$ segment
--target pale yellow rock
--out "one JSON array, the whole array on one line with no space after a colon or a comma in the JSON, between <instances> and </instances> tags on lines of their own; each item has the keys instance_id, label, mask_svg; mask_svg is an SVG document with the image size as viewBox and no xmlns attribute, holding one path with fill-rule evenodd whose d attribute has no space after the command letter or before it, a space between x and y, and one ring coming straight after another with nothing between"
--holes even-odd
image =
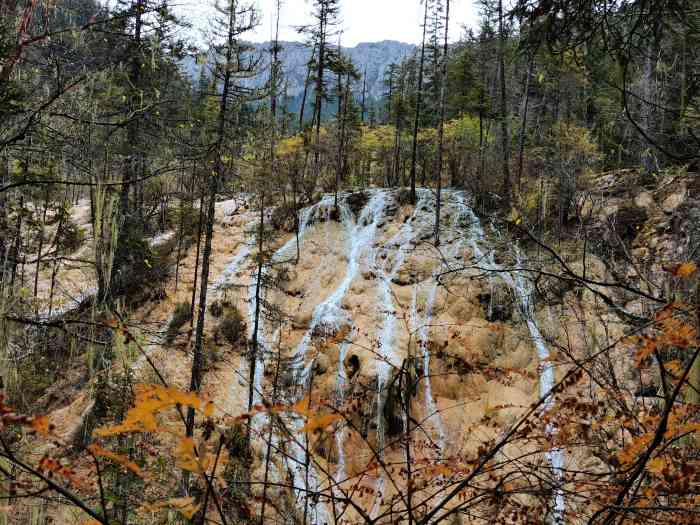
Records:
<instances>
[{"instance_id":1,"label":"pale yellow rock","mask_svg":"<svg viewBox=\"0 0 700 525\"><path fill-rule=\"evenodd\" d=\"M672 194L665 199L662 204L662 208L665 213L672 213L684 202L685 198L685 193L677 192Z\"/></svg>"},{"instance_id":2,"label":"pale yellow rock","mask_svg":"<svg viewBox=\"0 0 700 525\"><path fill-rule=\"evenodd\" d=\"M636 196L635 201L635 205L642 208L646 208L650 206L654 203L654 199L650 192L647 191L643 191Z\"/></svg>"}]
</instances>

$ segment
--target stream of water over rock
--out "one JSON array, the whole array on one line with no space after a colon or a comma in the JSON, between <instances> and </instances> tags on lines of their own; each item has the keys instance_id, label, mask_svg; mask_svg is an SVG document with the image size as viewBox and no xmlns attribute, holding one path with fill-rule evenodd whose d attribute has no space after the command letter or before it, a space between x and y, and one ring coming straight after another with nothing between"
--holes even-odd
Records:
<instances>
[{"instance_id":1,"label":"stream of water over rock","mask_svg":"<svg viewBox=\"0 0 700 525\"><path fill-rule=\"evenodd\" d=\"M442 241L440 249L435 251L436 262L430 276L412 284L412 298L406 326L401 325L391 284L405 265L407 256L420 245L430 243L435 219L435 195L431 190L419 189L417 205L389 241L380 242L380 233L399 207L397 190L367 190L367 202L358 213L350 207L346 194L339 197L338 210L334 210L334 196L325 196L316 204L301 211L299 239L302 246L307 235L318 223L336 219L345 235L343 257L346 262L342 277L326 298L316 305L307 328L293 352L298 367L295 374L298 393L283 401L292 402L303 396L313 379L314 359L310 358L309 350L314 338L324 334L333 335L344 327L349 330L345 340L339 346L339 360L336 373L336 389L339 405L344 401L348 380L344 362L355 335L353 312L343 308L343 302L358 274L371 273L374 277L377 308L381 311L374 354L376 377L376 448L380 457L384 452L386 432L384 413L387 385L394 371L402 366L397 336L399 330L410 329L418 348L422 374L425 426L432 433L439 460L445 449L446 430L432 392L430 337L435 302L440 286L439 277L444 272L467 265L467 251L482 268L495 271L511 289L519 302L519 308L540 361L539 391L541 396L548 395L554 385L554 373L547 348L534 316L531 287L522 273L501 271L488 247L480 221L469 205L468 198L463 192L448 190L443 192ZM286 423L289 431L298 436L287 443L287 470L293 479L299 504L304 505L310 522L314 525L331 522L328 509L322 499L307 495L333 492L333 486L346 480L346 448L347 430L342 426L334 433L338 455L333 480L322 481L313 463L307 461L308 444L300 431L303 424L301 417L289 417ZM267 326L265 318L261 315L258 334L259 348L256 358L254 380L254 404L262 401L267 356L272 354L272 342L280 333ZM251 248L244 245L234 257L222 276L213 286L218 289L226 284L252 254ZM248 325L252 336L256 307L256 276L248 286ZM272 262L285 261L297 246L294 236L272 256ZM378 476L375 488L377 496L370 516L376 517L381 511L381 501L385 486L384 476ZM563 468L564 459L562 451L554 449L546 454L555 474ZM560 522L564 507L563 494L558 489L555 493L555 517ZM254 430L259 433L267 417L259 413L253 420ZM553 401L549 396L543 410L549 410ZM519 261L520 253L514 247L513 256ZM281 480L282 474L275 471L274 477ZM280 445L276 439L273 448Z\"/></svg>"}]
</instances>

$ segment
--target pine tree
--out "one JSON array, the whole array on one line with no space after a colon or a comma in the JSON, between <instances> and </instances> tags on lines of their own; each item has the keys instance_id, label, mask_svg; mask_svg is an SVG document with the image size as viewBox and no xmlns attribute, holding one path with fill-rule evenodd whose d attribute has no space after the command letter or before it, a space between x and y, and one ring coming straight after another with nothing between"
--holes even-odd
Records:
<instances>
[{"instance_id":1,"label":"pine tree","mask_svg":"<svg viewBox=\"0 0 700 525\"><path fill-rule=\"evenodd\" d=\"M413 128L411 162L411 203L416 205L416 173L418 140L418 132L420 123L423 97L423 92L426 42L426 36L428 24L429 6L429 0L422 0L424 4L423 29L422 35L420 56L418 70L418 79L416 87L416 97Z\"/></svg>"},{"instance_id":2,"label":"pine tree","mask_svg":"<svg viewBox=\"0 0 700 525\"><path fill-rule=\"evenodd\" d=\"M315 88L314 97L314 114L312 120L314 131L313 154L314 152L312 187L316 188L321 168L320 160L321 152L321 130L322 110L324 101L330 100L332 95L327 76L327 71L335 68L338 62L338 56L339 50L331 44L337 35L337 28L339 24L340 0L314 0L314 7L312 15L315 20L314 24L300 28L300 32L306 35L311 47L316 49L314 81Z\"/></svg>"}]
</instances>

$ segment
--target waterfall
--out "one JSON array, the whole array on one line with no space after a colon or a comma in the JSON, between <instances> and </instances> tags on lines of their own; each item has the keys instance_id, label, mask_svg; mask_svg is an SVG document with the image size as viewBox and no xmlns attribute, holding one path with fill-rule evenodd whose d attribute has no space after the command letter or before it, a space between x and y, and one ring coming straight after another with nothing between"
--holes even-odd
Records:
<instances>
[{"instance_id":1,"label":"waterfall","mask_svg":"<svg viewBox=\"0 0 700 525\"><path fill-rule=\"evenodd\" d=\"M345 233L345 273L330 294L314 308L310 323L292 354L298 364L296 383L306 391L314 365L308 354L315 337L334 334L343 327L352 327L350 339L355 335L352 313L340 308L354 281L363 269L370 270L376 277L374 283L377 303L381 309L381 320L377 330L377 356L375 360L377 380L376 416L378 452L382 455L384 446L384 402L392 368L401 365L397 339L399 319L391 283L404 266L411 250L431 237L434 224L434 194L429 190L418 190L419 202L394 235L381 246L375 246L382 226L387 220L387 208L396 204L394 194L388 190L369 190L369 201L356 218L343 195L339 199L337 219ZM432 278L413 285L409 323L418 348L417 358L421 360L424 391L424 408L441 457L445 455L446 431L434 397L431 383L430 328L435 321L435 305L439 289L437 278L442 271L462 264L464 249L470 248L475 258L487 269L501 270L485 245L482 227L462 192L446 190L441 229L443 242L440 251L440 259L432 267ZM317 500L323 484L313 464L306 468L306 447L301 429L305 421L296 415L284 418L294 439L287 441L287 466L293 480L298 501L308 498L310 523L317 525L332 521L324 503ZM499 272L502 279L515 294L540 361L540 395L546 395L554 385L554 370L548 359L549 353L533 315L530 284L521 274ZM254 381L254 403L261 402L266 356L269 352L272 335L261 315L258 337L259 344ZM301 212L299 240L303 239L317 218L331 218L334 208L332 195ZM344 362L351 342L340 343L336 383L338 407L344 403L348 385ZM346 427L340 427L334 437L338 452L338 461L334 474L336 484L347 478L345 444L349 433ZM214 287L220 290L251 254L251 247L242 246ZM248 288L248 315L250 330L254 326L256 274ZM387 481L380 475L375 486L376 497L370 516L381 513L381 497ZM564 458L560 450L551 450L546 455L557 477L563 468ZM272 261L279 262L288 257L297 240L293 237L272 256ZM565 511L563 493L558 489L555 493L555 512L558 521ZM260 429L266 416L261 414L252 419L254 427ZM543 409L549 411L553 402L550 395ZM275 478L282 478L273 466Z\"/></svg>"},{"instance_id":2,"label":"waterfall","mask_svg":"<svg viewBox=\"0 0 700 525\"><path fill-rule=\"evenodd\" d=\"M295 353L300 362L306 363L308 348L313 338L313 334L317 334L321 330L326 333L334 333L343 325L351 321L346 313L342 310L340 306L359 270L361 258L374 241L379 222L385 217L383 213L386 203L387 192L383 191L374 192L356 222L350 209L344 199L339 202L340 220L347 234L346 248L347 258L347 268L344 278L330 296L315 308L309 328L297 348ZM309 379L312 365L311 361L303 369L299 383L305 385Z\"/></svg>"},{"instance_id":3,"label":"waterfall","mask_svg":"<svg viewBox=\"0 0 700 525\"><path fill-rule=\"evenodd\" d=\"M251 246L247 243L243 243L243 244L234 257L229 263L215 282L209 286L209 291L219 291L224 289L231 284L231 281L239 270L244 260L247 259L251 252ZM246 234L251 231L250 227L245 229Z\"/></svg>"},{"instance_id":4,"label":"waterfall","mask_svg":"<svg viewBox=\"0 0 700 525\"><path fill-rule=\"evenodd\" d=\"M532 303L532 286L524 277L521 272L499 272L500 277L514 293L519 303L520 312L525 320L532 341L537 351L539 362L539 397L547 396L543 406L544 411L550 410L553 405L553 398L551 392L555 383L553 364L548 360L550 355L534 316L534 309ZM459 200L462 215L470 220L472 225L469 232L469 241L474 255L481 266L488 270L498 271L502 268L495 263L492 252L484 253L479 245L484 243L484 233L478 218L467 204L462 195ZM556 448L545 453L559 484L561 481L564 464L564 452ZM557 524L564 523L565 502L563 492L558 486L554 492L554 519ZM517 268L521 266L521 255L517 246L514 248ZM546 431L550 436L556 432L556 428L549 424Z\"/></svg>"},{"instance_id":5,"label":"waterfall","mask_svg":"<svg viewBox=\"0 0 700 525\"><path fill-rule=\"evenodd\" d=\"M290 440L288 453L293 457L293 464L287 467L292 474L295 491L298 498L304 498L308 491L317 492L319 484L312 464L309 468L309 483L305 478L305 451L296 440ZM253 401L255 405L262 401L265 360L265 354L270 351L268 341L264 315L260 315L258 329L258 348L255 367ZM299 227L299 242L303 239L308 227L318 214L322 213L328 216L332 205L332 196L325 196L320 202L301 211ZM254 273L252 281L248 288L248 313L250 338L255 325L257 274ZM311 521L312 525L329 522L327 512L324 505L311 501ZM296 245L296 237L293 237L271 256L271 262L279 262L285 259ZM300 417L291 417L288 423L290 432L294 435L299 435L299 431L304 424ZM266 418L265 414L258 414L252 418L251 424L258 434ZM273 477L280 478L275 468L272 468ZM268 272L264 267L263 272Z\"/></svg>"},{"instance_id":6,"label":"waterfall","mask_svg":"<svg viewBox=\"0 0 700 525\"><path fill-rule=\"evenodd\" d=\"M383 251L373 251L370 261L378 280L377 305L384 305L385 318L380 331L378 340L376 421L377 433L377 450L379 454L383 453L385 439L384 416L384 389L392 368L399 364L395 350L396 308L390 284L404 264L407 250L417 244L416 233L413 223L418 220L420 211L428 206L431 196L430 192L422 189L419 193L419 198L412 214L403 224L398 233L388 241ZM389 256L388 249L392 249L396 252L393 261ZM418 226L425 226L425 222ZM382 260L387 260L383 265Z\"/></svg>"}]
</instances>

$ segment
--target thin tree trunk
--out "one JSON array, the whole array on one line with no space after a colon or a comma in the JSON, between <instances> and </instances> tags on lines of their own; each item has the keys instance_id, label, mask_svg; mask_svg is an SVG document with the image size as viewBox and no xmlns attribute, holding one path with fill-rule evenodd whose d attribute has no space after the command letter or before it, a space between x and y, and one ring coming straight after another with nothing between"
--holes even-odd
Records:
<instances>
[{"instance_id":1,"label":"thin tree trunk","mask_svg":"<svg viewBox=\"0 0 700 525\"><path fill-rule=\"evenodd\" d=\"M38 283L39 275L42 259L42 254L44 243L44 232L46 221L49 198L49 185L46 185L46 190L42 217L41 230L39 238L38 252L37 254L34 281L35 314L38 315L39 309L38 300Z\"/></svg>"},{"instance_id":2,"label":"thin tree trunk","mask_svg":"<svg viewBox=\"0 0 700 525\"><path fill-rule=\"evenodd\" d=\"M523 169L523 163L525 139L527 128L527 122L529 103L530 84L534 66L534 54L530 58L526 75L525 88L520 135L519 140L518 163L518 191L521 192L522 177Z\"/></svg>"},{"instance_id":3,"label":"thin tree trunk","mask_svg":"<svg viewBox=\"0 0 700 525\"><path fill-rule=\"evenodd\" d=\"M653 67L652 56L653 52L651 44L649 45L644 58L643 75L641 80L642 84L641 119L641 124L647 136L652 136L653 132L652 117L653 109L652 105L653 93ZM651 147L642 138L641 143L640 162L645 172L649 173L654 170L654 159Z\"/></svg>"},{"instance_id":4,"label":"thin tree trunk","mask_svg":"<svg viewBox=\"0 0 700 525\"><path fill-rule=\"evenodd\" d=\"M405 381L408 383L399 388L403 395L406 425L404 437L404 449L406 461L406 478L407 482L406 497L408 520L408 525L413 525L414 521L413 510L413 475L411 453L411 402L413 383L408 367L412 365L411 355L409 355L409 359L404 361L400 372L401 381Z\"/></svg>"},{"instance_id":5,"label":"thin tree trunk","mask_svg":"<svg viewBox=\"0 0 700 525\"><path fill-rule=\"evenodd\" d=\"M134 28L133 47L130 58L129 83L132 88L129 102L131 112L135 111L136 93L141 82L141 63L142 59L140 55L142 20L142 15L144 11L144 0L135 0L132 4L134 15ZM132 212L129 205L129 194L136 172L138 160L132 151L126 161L126 165L122 177L122 183L120 197L121 228L123 232L125 225L130 222ZM136 119L132 119L127 127L127 144L133 148L138 147L138 123Z\"/></svg>"},{"instance_id":6,"label":"thin tree trunk","mask_svg":"<svg viewBox=\"0 0 700 525\"><path fill-rule=\"evenodd\" d=\"M249 387L248 412L252 411L255 389L255 380L259 342L258 332L261 309L261 303L260 305L264 260L263 254L264 226L264 206L265 194L262 193L260 201L260 213L258 237L257 269L256 276L255 305L254 324L253 328L249 372ZM251 435L251 427L252 419L249 419L249 423L247 431L247 442L250 443Z\"/></svg>"},{"instance_id":7,"label":"thin tree trunk","mask_svg":"<svg viewBox=\"0 0 700 525\"><path fill-rule=\"evenodd\" d=\"M50 318L52 314L55 284L59 263L60 240L62 233L64 221L64 213L61 213L57 227L54 243L56 255L53 262L49 295L48 316ZM67 201L67 194L66 199Z\"/></svg>"},{"instance_id":8,"label":"thin tree trunk","mask_svg":"<svg viewBox=\"0 0 700 525\"><path fill-rule=\"evenodd\" d=\"M334 204L335 208L338 209L338 194L340 186L343 167L343 161L346 123L345 108L346 106L342 83L342 75L338 74L338 105L339 133L338 150L336 172ZM349 85L349 77L347 81Z\"/></svg>"},{"instance_id":9,"label":"thin tree trunk","mask_svg":"<svg viewBox=\"0 0 700 525\"><path fill-rule=\"evenodd\" d=\"M22 220L24 205L24 196L20 194L19 209L20 211L17 215L17 220L15 230L16 231L15 236L13 259L11 263L12 273L10 285L11 285L10 291L14 288L17 270L18 260L20 256L21 244L21 234ZM4 261L7 260L9 254L6 252L2 257L0 264L4 264ZM3 234L0 229L0 235L4 235ZM0 221L2 220L2 216L0 216Z\"/></svg>"},{"instance_id":10,"label":"thin tree trunk","mask_svg":"<svg viewBox=\"0 0 700 525\"><path fill-rule=\"evenodd\" d=\"M504 209L509 209L512 201L512 188L509 163L510 159L509 137L507 117L507 98L505 68L505 51L506 41L504 25L503 0L498 0L499 43L498 57L499 65L500 99L500 113L502 152L502 181L503 203Z\"/></svg>"},{"instance_id":11,"label":"thin tree trunk","mask_svg":"<svg viewBox=\"0 0 700 525\"><path fill-rule=\"evenodd\" d=\"M322 3L320 15L319 48L319 52L317 68L315 103L315 131L314 154L313 179L313 189L315 190L320 172L320 138L322 109L323 91L323 79L325 70L326 32L327 15L324 2Z\"/></svg>"},{"instance_id":12,"label":"thin tree trunk","mask_svg":"<svg viewBox=\"0 0 700 525\"><path fill-rule=\"evenodd\" d=\"M7 201L6 192L0 192L0 292L2 292L7 280L6 278L8 265L10 240L7 234L9 230L8 224ZM0 187L4 187L8 179L7 159L4 156L0 158ZM12 283L14 284L15 269L11 271L12 277ZM18 257L19 253L17 250L14 257ZM18 213L18 224L21 224L19 217ZM16 266L16 262L12 264L13 268Z\"/></svg>"},{"instance_id":13,"label":"thin tree trunk","mask_svg":"<svg viewBox=\"0 0 700 525\"><path fill-rule=\"evenodd\" d=\"M195 256L195 268L193 280L193 286L191 298L190 313L190 327L193 328L194 316L194 312L196 297L197 285L200 257L200 251L204 217L204 190L200 197L199 216L198 225L197 242Z\"/></svg>"},{"instance_id":14,"label":"thin tree trunk","mask_svg":"<svg viewBox=\"0 0 700 525\"><path fill-rule=\"evenodd\" d=\"M312 52L307 68L306 78L304 84L304 88L300 110L299 119L299 130L304 129L303 122L305 111L306 102L308 94L308 89L310 84L311 66L312 65L316 50L314 45Z\"/></svg>"},{"instance_id":15,"label":"thin tree trunk","mask_svg":"<svg viewBox=\"0 0 700 525\"><path fill-rule=\"evenodd\" d=\"M440 112L438 132L438 147L436 168L437 184L436 212L435 227L435 246L440 246L440 223L441 201L442 174L444 135L445 106L448 52L450 0L446 0L445 25L443 53L442 60L440 80Z\"/></svg>"},{"instance_id":16,"label":"thin tree trunk","mask_svg":"<svg viewBox=\"0 0 700 525\"><path fill-rule=\"evenodd\" d=\"M270 414L270 425L266 442L266 446L265 465L263 483L263 490L261 506L260 521L259 520L260 525L264 525L265 521L265 514L267 498L267 492L271 459L272 455L271 453L272 449L271 443L274 429L274 414ZM271 402L273 406L277 403L278 387L282 358L281 353L281 345L278 341L278 347L277 360L273 382L273 389Z\"/></svg>"},{"instance_id":17,"label":"thin tree trunk","mask_svg":"<svg viewBox=\"0 0 700 525\"><path fill-rule=\"evenodd\" d=\"M416 102L412 142L411 173L411 203L415 205L417 200L416 193L416 176L417 160L418 134L421 112L423 84L425 53L425 45L427 28L428 10L428 6L429 0L423 0L425 4L424 11L423 30L419 68L418 84L416 94Z\"/></svg>"},{"instance_id":18,"label":"thin tree trunk","mask_svg":"<svg viewBox=\"0 0 700 525\"><path fill-rule=\"evenodd\" d=\"M215 217L215 208L218 180L218 173L210 175L208 206L204 248L202 258L202 268L199 301L193 358L190 387L190 392L198 392L200 388L203 365L203 341L209 273L214 221ZM191 437L194 431L194 409L189 406L187 415L186 428L186 436Z\"/></svg>"},{"instance_id":19,"label":"thin tree trunk","mask_svg":"<svg viewBox=\"0 0 700 525\"><path fill-rule=\"evenodd\" d=\"M366 65L363 74L363 82L361 102L361 123L363 124L365 123L366 105Z\"/></svg>"},{"instance_id":20,"label":"thin tree trunk","mask_svg":"<svg viewBox=\"0 0 700 525\"><path fill-rule=\"evenodd\" d=\"M277 54L279 39L279 27L281 4L281 0L276 0L276 29L274 41L274 49L271 86L271 115L272 119L271 140L271 165L274 178L275 174L275 150L276 128L276 88ZM264 525L270 460L271 444L273 429L273 420L271 414L270 425L266 444L265 467L260 518L260 525ZM258 280L256 284L256 326L254 330L255 348L257 344L259 292L259 288L261 276L262 248L262 236L264 224L264 195L261 201L261 222L259 246L259 263ZM278 357L273 386L273 395L272 404L276 402L280 365L281 351L278 345ZM296 199L294 195L294 210L296 215ZM255 351L253 357L254 361L257 356ZM254 372L251 378L254 384ZM254 363L250 369L254 371ZM251 400L249 397L249 405Z\"/></svg>"},{"instance_id":21,"label":"thin tree trunk","mask_svg":"<svg viewBox=\"0 0 700 525\"><path fill-rule=\"evenodd\" d=\"M404 82L403 72L401 75L401 82L399 88L399 100L396 108L395 129L394 160L394 164L393 185L397 185L401 179L400 173L401 167L400 168L401 145L401 114L403 106Z\"/></svg>"}]
</instances>

